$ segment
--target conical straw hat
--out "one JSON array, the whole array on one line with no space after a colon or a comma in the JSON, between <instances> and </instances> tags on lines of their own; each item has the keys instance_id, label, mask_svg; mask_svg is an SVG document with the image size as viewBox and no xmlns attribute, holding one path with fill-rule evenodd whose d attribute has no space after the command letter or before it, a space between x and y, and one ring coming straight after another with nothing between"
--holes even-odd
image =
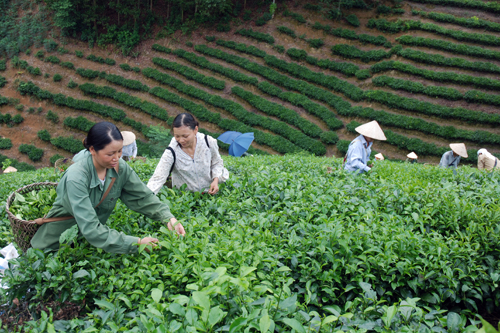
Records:
<instances>
[{"instance_id":1,"label":"conical straw hat","mask_svg":"<svg viewBox=\"0 0 500 333\"><path fill-rule=\"evenodd\" d=\"M378 140L386 140L386 138L382 130L377 121L376 122L375 120L368 123L359 126L355 128L356 132L370 138Z\"/></svg>"},{"instance_id":2,"label":"conical straw hat","mask_svg":"<svg viewBox=\"0 0 500 333\"><path fill-rule=\"evenodd\" d=\"M465 144L463 143L453 143L449 145L453 152L454 152L460 156L465 158L469 157L468 156Z\"/></svg>"},{"instance_id":3,"label":"conical straw hat","mask_svg":"<svg viewBox=\"0 0 500 333\"><path fill-rule=\"evenodd\" d=\"M412 159L416 159L419 157L413 152L412 152L408 154L407 157Z\"/></svg>"},{"instance_id":4,"label":"conical straw hat","mask_svg":"<svg viewBox=\"0 0 500 333\"><path fill-rule=\"evenodd\" d=\"M134 133L129 131L122 131L121 133L123 137L123 145L126 146L132 144L136 139L136 137Z\"/></svg>"},{"instance_id":5,"label":"conical straw hat","mask_svg":"<svg viewBox=\"0 0 500 333\"><path fill-rule=\"evenodd\" d=\"M384 160L384 156L380 153L379 153L375 155L375 158L379 160Z\"/></svg>"},{"instance_id":6,"label":"conical straw hat","mask_svg":"<svg viewBox=\"0 0 500 333\"><path fill-rule=\"evenodd\" d=\"M6 173L17 172L17 169L11 166L8 167L2 172Z\"/></svg>"}]
</instances>

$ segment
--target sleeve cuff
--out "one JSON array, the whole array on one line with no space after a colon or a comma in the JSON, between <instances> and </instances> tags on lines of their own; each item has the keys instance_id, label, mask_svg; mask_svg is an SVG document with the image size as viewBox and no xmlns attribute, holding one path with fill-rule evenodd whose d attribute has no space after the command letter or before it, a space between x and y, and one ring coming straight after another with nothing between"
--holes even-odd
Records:
<instances>
[{"instance_id":1,"label":"sleeve cuff","mask_svg":"<svg viewBox=\"0 0 500 333\"><path fill-rule=\"evenodd\" d=\"M369 170L370 172L371 168L367 166L365 166L364 171L368 172Z\"/></svg>"},{"instance_id":2,"label":"sleeve cuff","mask_svg":"<svg viewBox=\"0 0 500 333\"><path fill-rule=\"evenodd\" d=\"M128 243L128 247L126 249L126 253L137 253L138 249L138 246L133 244L137 244L139 237L133 236L127 236L129 235L125 236L125 242Z\"/></svg>"}]
</instances>

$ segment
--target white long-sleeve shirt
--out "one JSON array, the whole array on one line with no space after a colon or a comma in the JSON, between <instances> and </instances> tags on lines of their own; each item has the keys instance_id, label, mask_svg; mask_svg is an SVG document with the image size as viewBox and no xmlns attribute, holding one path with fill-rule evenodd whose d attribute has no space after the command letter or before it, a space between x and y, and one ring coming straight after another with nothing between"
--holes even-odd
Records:
<instances>
[{"instance_id":1,"label":"white long-sleeve shirt","mask_svg":"<svg viewBox=\"0 0 500 333\"><path fill-rule=\"evenodd\" d=\"M368 143L365 139L363 135L360 135L351 142L348 149L346 161L344 169L348 171L352 171L367 172L371 170L371 168L367 166L367 163L371 153L371 147L373 142Z\"/></svg>"},{"instance_id":2,"label":"white long-sleeve shirt","mask_svg":"<svg viewBox=\"0 0 500 333\"><path fill-rule=\"evenodd\" d=\"M225 182L229 177L228 171L224 168L223 161L220 155L217 140L209 136L207 138L210 147L207 146L204 134L197 133L197 140L194 157L193 159L186 153L182 149L174 137L168 146L174 150L176 157L174 167L172 171L172 185L179 188L185 183L189 191L198 192L202 192L209 189L214 178L218 177L220 183ZM148 182L147 187L157 194L165 183L166 179L168 178L171 167L174 162L173 156L170 150L166 149L159 162L152 177Z\"/></svg>"}]
</instances>

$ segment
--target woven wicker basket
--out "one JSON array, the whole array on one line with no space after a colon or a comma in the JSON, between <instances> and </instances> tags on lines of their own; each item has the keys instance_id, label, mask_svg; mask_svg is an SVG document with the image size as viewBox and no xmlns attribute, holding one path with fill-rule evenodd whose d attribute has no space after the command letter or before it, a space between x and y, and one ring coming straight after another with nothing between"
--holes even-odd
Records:
<instances>
[{"instance_id":1,"label":"woven wicker basket","mask_svg":"<svg viewBox=\"0 0 500 333\"><path fill-rule=\"evenodd\" d=\"M10 221L15 242L20 249L25 253L31 246L30 241L38 229L39 225L32 221L21 220L11 213L9 209L15 198L15 193L23 194L34 190L37 191L46 188L52 187L56 187L58 183L48 182L43 182L41 183L36 183L25 186L13 192L8 198L6 204L6 210Z\"/></svg>"}]
</instances>

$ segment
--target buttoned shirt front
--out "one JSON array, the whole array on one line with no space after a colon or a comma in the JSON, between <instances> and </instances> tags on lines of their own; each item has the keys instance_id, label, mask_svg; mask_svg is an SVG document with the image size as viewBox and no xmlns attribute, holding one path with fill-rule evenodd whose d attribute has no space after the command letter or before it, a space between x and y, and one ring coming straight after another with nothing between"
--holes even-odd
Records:
<instances>
[{"instance_id":1,"label":"buttoned shirt front","mask_svg":"<svg viewBox=\"0 0 500 333\"><path fill-rule=\"evenodd\" d=\"M54 204L46 217L59 217L72 216L72 219L56 222L51 222L41 225L31 241L32 247L42 249L57 249L59 245L59 237L66 230L77 223L79 231L93 246L101 248L107 252L118 253L129 253L137 251L137 247L132 245L138 241L138 237L126 235L122 232L109 228L106 223L116 204L118 197L129 208L155 220L167 221L173 217L167 204L163 203L148 189L135 172L125 161L119 159L119 174L113 169L108 169L105 177L104 186L99 179L91 155L87 150L79 154L77 162L70 166L61 179L57 187L57 197ZM111 182L112 177L116 178L115 182L104 201L95 209Z\"/></svg>"},{"instance_id":2,"label":"buttoned shirt front","mask_svg":"<svg viewBox=\"0 0 500 333\"><path fill-rule=\"evenodd\" d=\"M223 164L223 160L219 154L217 140L207 135L208 147L205 139L205 135L198 132L196 136L196 144L194 157L192 158L186 153L174 138L168 146L174 150L176 158L172 174L172 186L179 188L186 183L188 191L198 192L202 192L209 189L214 178L219 178L219 183L226 181L229 175ZM162 156L157 166L153 175L146 186L156 194L159 192L169 175L170 170L174 162L173 154L167 149Z\"/></svg>"},{"instance_id":3,"label":"buttoned shirt front","mask_svg":"<svg viewBox=\"0 0 500 333\"><path fill-rule=\"evenodd\" d=\"M367 165L368 160L371 153L371 147L373 142L368 143L362 134L351 142L348 149L346 161L344 169L348 171L355 171L366 172L372 170Z\"/></svg>"}]
</instances>

